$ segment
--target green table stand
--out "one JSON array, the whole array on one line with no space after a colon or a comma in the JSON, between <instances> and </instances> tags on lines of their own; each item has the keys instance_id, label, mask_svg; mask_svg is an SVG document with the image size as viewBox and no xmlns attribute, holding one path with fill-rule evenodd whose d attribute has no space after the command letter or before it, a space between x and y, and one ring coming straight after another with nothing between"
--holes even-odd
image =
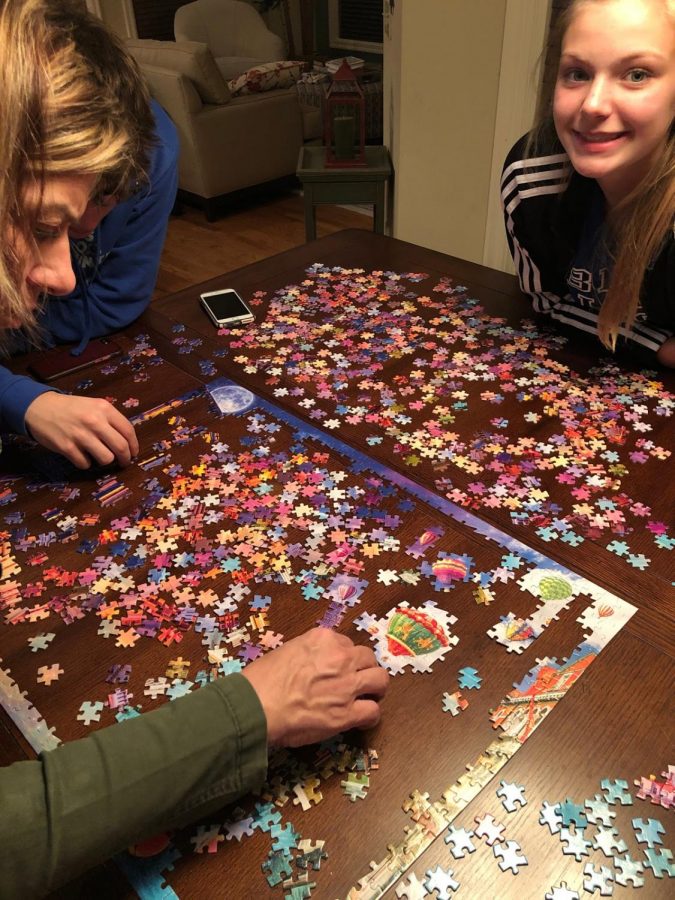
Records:
<instances>
[{"instance_id":1,"label":"green table stand","mask_svg":"<svg viewBox=\"0 0 675 900\"><path fill-rule=\"evenodd\" d=\"M325 163L325 148L321 146L303 146L300 151L296 173L303 186L305 210L306 241L316 239L316 205L324 204L372 203L374 208L374 233L383 234L385 217L385 186L391 174L391 164L388 149L383 146L369 146L365 147L366 165L357 167L326 168Z\"/></svg>"}]
</instances>

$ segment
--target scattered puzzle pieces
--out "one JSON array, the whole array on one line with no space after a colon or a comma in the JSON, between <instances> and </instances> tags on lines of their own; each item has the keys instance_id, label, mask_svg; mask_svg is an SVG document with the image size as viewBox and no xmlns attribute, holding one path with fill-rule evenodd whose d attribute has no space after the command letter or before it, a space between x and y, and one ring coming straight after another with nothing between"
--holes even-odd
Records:
<instances>
[{"instance_id":1,"label":"scattered puzzle pieces","mask_svg":"<svg viewBox=\"0 0 675 900\"><path fill-rule=\"evenodd\" d=\"M316 887L316 882L309 882L309 878L308 873L302 873L294 882L292 878L283 881L282 886L285 892L284 897L288 900L307 900L311 895L312 889Z\"/></svg>"},{"instance_id":2,"label":"scattered puzzle pieces","mask_svg":"<svg viewBox=\"0 0 675 900\"><path fill-rule=\"evenodd\" d=\"M651 868L654 877L661 878L665 875L671 877L675 877L675 865L672 864L673 854L669 849L658 850L650 847L644 850L645 859L644 868Z\"/></svg>"},{"instance_id":3,"label":"scattered puzzle pieces","mask_svg":"<svg viewBox=\"0 0 675 900\"><path fill-rule=\"evenodd\" d=\"M476 816L474 820L477 826L474 831L475 837L484 838L487 844L491 846L496 842L504 840L503 833L506 827L500 823L496 822L492 815L487 814L482 817Z\"/></svg>"},{"instance_id":4,"label":"scattered puzzle pieces","mask_svg":"<svg viewBox=\"0 0 675 900\"><path fill-rule=\"evenodd\" d=\"M581 831L573 832L562 827L560 831L560 839L563 844L563 855L573 855L578 862L582 857L590 855L591 842L585 839Z\"/></svg>"},{"instance_id":5,"label":"scattered puzzle pieces","mask_svg":"<svg viewBox=\"0 0 675 900\"><path fill-rule=\"evenodd\" d=\"M566 882L561 882L560 885L551 888L549 892L545 894L545 900L580 900L580 896L579 893L568 888Z\"/></svg>"},{"instance_id":6,"label":"scattered puzzle pieces","mask_svg":"<svg viewBox=\"0 0 675 900\"><path fill-rule=\"evenodd\" d=\"M293 872L291 866L291 857L283 851L271 851L261 866L262 870L266 873L267 880L272 888L286 879L292 877Z\"/></svg>"},{"instance_id":7,"label":"scattered puzzle pieces","mask_svg":"<svg viewBox=\"0 0 675 900\"><path fill-rule=\"evenodd\" d=\"M522 807L526 805L526 800L524 795L525 789L524 785L519 785L501 780L500 787L496 792L497 796L502 799L502 804L507 812L512 813L516 811L519 806Z\"/></svg>"},{"instance_id":8,"label":"scattered puzzle pieces","mask_svg":"<svg viewBox=\"0 0 675 900\"><path fill-rule=\"evenodd\" d=\"M582 829L586 828L588 824L588 820L583 806L577 804L568 797L559 804L559 811L562 821L562 826L568 829L572 823L578 829Z\"/></svg>"},{"instance_id":9,"label":"scattered puzzle pieces","mask_svg":"<svg viewBox=\"0 0 675 900\"><path fill-rule=\"evenodd\" d=\"M347 775L347 779L340 782L344 792L352 802L366 798L369 785L369 775L351 772Z\"/></svg>"},{"instance_id":10,"label":"scattered puzzle pieces","mask_svg":"<svg viewBox=\"0 0 675 900\"><path fill-rule=\"evenodd\" d=\"M448 712L454 717L467 708L469 704L468 700L462 697L461 693L458 691L452 694L444 693L443 696L443 711Z\"/></svg>"},{"instance_id":11,"label":"scattered puzzle pieces","mask_svg":"<svg viewBox=\"0 0 675 900\"><path fill-rule=\"evenodd\" d=\"M64 669L57 663L51 664L53 665L38 667L38 673L37 682L48 686L58 679L64 673Z\"/></svg>"},{"instance_id":12,"label":"scattered puzzle pieces","mask_svg":"<svg viewBox=\"0 0 675 900\"><path fill-rule=\"evenodd\" d=\"M463 858L468 853L472 853L477 849L471 838L475 832L461 828L456 828L453 824L448 827L448 834L444 839L446 844L450 844L450 849L452 854L455 859Z\"/></svg>"},{"instance_id":13,"label":"scattered puzzle pieces","mask_svg":"<svg viewBox=\"0 0 675 900\"><path fill-rule=\"evenodd\" d=\"M591 863L587 863L584 867L584 877L583 887L585 891L592 893L599 892L600 896L611 896L613 893L613 874L612 870L602 865L597 871Z\"/></svg>"},{"instance_id":14,"label":"scattered puzzle pieces","mask_svg":"<svg viewBox=\"0 0 675 900\"><path fill-rule=\"evenodd\" d=\"M322 839L313 843L309 839L304 839L298 842L298 849L300 853L295 859L295 863L299 868L304 869L311 868L316 871L320 870L321 861L328 858L327 852L323 849L325 843Z\"/></svg>"},{"instance_id":15,"label":"scattered puzzle pieces","mask_svg":"<svg viewBox=\"0 0 675 900\"><path fill-rule=\"evenodd\" d=\"M629 786L627 782L623 780L617 780L603 779L601 782L601 787L605 794L607 802L613 805L618 802L622 805L632 805L632 797L628 790Z\"/></svg>"},{"instance_id":16,"label":"scattered puzzle pieces","mask_svg":"<svg viewBox=\"0 0 675 900\"><path fill-rule=\"evenodd\" d=\"M287 823L283 828L280 824L273 825L270 830L270 834L273 841L271 850L288 852L297 847L297 843L300 836L294 829L291 823Z\"/></svg>"},{"instance_id":17,"label":"scattered puzzle pieces","mask_svg":"<svg viewBox=\"0 0 675 900\"><path fill-rule=\"evenodd\" d=\"M104 703L101 701L86 701L81 704L79 713L76 718L88 726L94 721L99 722L101 717L100 714L104 707Z\"/></svg>"},{"instance_id":18,"label":"scattered puzzle pieces","mask_svg":"<svg viewBox=\"0 0 675 900\"><path fill-rule=\"evenodd\" d=\"M616 810L612 809L602 796L596 794L593 798L585 800L585 807L587 811L587 820L592 823L599 824L609 827L616 816Z\"/></svg>"},{"instance_id":19,"label":"scattered puzzle pieces","mask_svg":"<svg viewBox=\"0 0 675 900\"><path fill-rule=\"evenodd\" d=\"M542 826L547 825L551 834L555 834L559 833L562 825L562 818L559 811L559 804L553 805L544 800L540 813L539 822Z\"/></svg>"},{"instance_id":20,"label":"scattered puzzle pieces","mask_svg":"<svg viewBox=\"0 0 675 900\"><path fill-rule=\"evenodd\" d=\"M596 834L593 837L592 845L594 849L602 851L605 856L610 857L626 851L627 847L625 843L621 838L617 829L612 827L608 828L604 826L598 825Z\"/></svg>"},{"instance_id":21,"label":"scattered puzzle pieces","mask_svg":"<svg viewBox=\"0 0 675 900\"><path fill-rule=\"evenodd\" d=\"M637 797L644 800L649 799L654 805L661 805L664 809L675 808L675 766L671 765L662 774L664 781L658 781L655 775L650 775L649 778L642 777L633 783L639 788L637 793Z\"/></svg>"},{"instance_id":22,"label":"scattered puzzle pieces","mask_svg":"<svg viewBox=\"0 0 675 900\"><path fill-rule=\"evenodd\" d=\"M433 869L426 870L426 878L424 882L424 887L429 894L436 890L438 900L450 900L451 894L459 889L460 885L453 877L453 870L444 868L438 865Z\"/></svg>"},{"instance_id":23,"label":"scattered puzzle pieces","mask_svg":"<svg viewBox=\"0 0 675 900\"><path fill-rule=\"evenodd\" d=\"M475 668L469 667L464 667L459 671L458 682L461 689L480 689L482 683L482 679Z\"/></svg>"},{"instance_id":24,"label":"scattered puzzle pieces","mask_svg":"<svg viewBox=\"0 0 675 900\"><path fill-rule=\"evenodd\" d=\"M635 832L635 836L638 843L646 843L650 849L657 844L663 844L660 835L665 833L664 827L658 820L652 819L645 820L640 818L633 818L632 823Z\"/></svg>"},{"instance_id":25,"label":"scattered puzzle pieces","mask_svg":"<svg viewBox=\"0 0 675 900\"><path fill-rule=\"evenodd\" d=\"M627 854L622 857L614 857L614 864L615 869L614 878L616 883L622 886L626 886L630 883L634 887L640 887L644 884L644 880L641 876L644 870L641 862L634 860Z\"/></svg>"},{"instance_id":26,"label":"scattered puzzle pieces","mask_svg":"<svg viewBox=\"0 0 675 900\"><path fill-rule=\"evenodd\" d=\"M527 858L521 854L521 847L514 841L506 841L505 844L494 844L493 851L495 857L500 858L499 867L504 871L510 869L514 875L518 875L519 867L529 864Z\"/></svg>"},{"instance_id":27,"label":"scattered puzzle pieces","mask_svg":"<svg viewBox=\"0 0 675 900\"><path fill-rule=\"evenodd\" d=\"M40 633L28 639L28 644L33 652L46 649L55 637L55 633Z\"/></svg>"},{"instance_id":28,"label":"scattered puzzle pieces","mask_svg":"<svg viewBox=\"0 0 675 900\"><path fill-rule=\"evenodd\" d=\"M405 881L399 882L395 889L396 896L401 900L404 898L407 900L424 900L426 893L424 886L413 872Z\"/></svg>"},{"instance_id":29,"label":"scattered puzzle pieces","mask_svg":"<svg viewBox=\"0 0 675 900\"><path fill-rule=\"evenodd\" d=\"M190 839L194 846L194 853L202 853L206 850L210 854L216 853L220 843L224 841L225 837L220 831L220 824L215 824L211 826L199 826L197 833Z\"/></svg>"}]
</instances>

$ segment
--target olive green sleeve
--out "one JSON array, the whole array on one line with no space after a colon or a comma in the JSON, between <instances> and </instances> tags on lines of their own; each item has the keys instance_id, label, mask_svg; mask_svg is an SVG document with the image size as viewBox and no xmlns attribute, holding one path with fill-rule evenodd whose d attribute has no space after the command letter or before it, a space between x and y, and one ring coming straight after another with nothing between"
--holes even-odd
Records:
<instances>
[{"instance_id":1,"label":"olive green sleeve","mask_svg":"<svg viewBox=\"0 0 675 900\"><path fill-rule=\"evenodd\" d=\"M267 770L266 719L256 693L242 674L225 677L151 712L101 730L84 739L65 744L35 760L16 763L0 771L0 898L26 898L43 894L124 849L133 842L168 828L177 827L219 808L262 783Z\"/></svg>"}]
</instances>

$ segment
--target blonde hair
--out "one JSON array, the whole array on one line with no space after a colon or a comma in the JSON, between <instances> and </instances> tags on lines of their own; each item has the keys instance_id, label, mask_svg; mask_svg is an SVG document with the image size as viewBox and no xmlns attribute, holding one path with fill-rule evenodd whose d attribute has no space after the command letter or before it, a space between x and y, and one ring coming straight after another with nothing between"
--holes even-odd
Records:
<instances>
[{"instance_id":1,"label":"blonde hair","mask_svg":"<svg viewBox=\"0 0 675 900\"><path fill-rule=\"evenodd\" d=\"M614 351L621 329L630 329L638 313L641 289L647 269L657 256L667 237L673 233L675 210L675 114L673 124L659 156L647 177L612 210L608 218L609 251L613 260L607 292L598 317L598 334L604 345ZM563 151L555 131L552 113L555 81L541 96L536 121L527 143L527 155L538 152L538 147L555 145ZM557 20L552 43L556 73L564 36L577 9L582 5L607 2L609 0L573 0ZM663 5L675 28L675 0L650 0Z\"/></svg>"},{"instance_id":2,"label":"blonde hair","mask_svg":"<svg viewBox=\"0 0 675 900\"><path fill-rule=\"evenodd\" d=\"M41 193L46 178L67 175L94 175L99 193L126 196L144 176L153 130L149 98L135 63L98 19L67 0L0 0L0 119L4 136L0 145L0 311L4 320L11 319L31 329L34 317L26 302L22 281L23 262L11 236L20 235L34 251L34 213L24 208L25 186L35 182Z\"/></svg>"}]
</instances>

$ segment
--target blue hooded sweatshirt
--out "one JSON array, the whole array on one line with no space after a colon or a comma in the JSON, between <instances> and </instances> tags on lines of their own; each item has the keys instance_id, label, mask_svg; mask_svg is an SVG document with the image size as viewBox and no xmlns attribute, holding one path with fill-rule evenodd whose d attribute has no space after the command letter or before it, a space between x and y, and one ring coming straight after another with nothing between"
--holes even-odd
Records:
<instances>
[{"instance_id":1,"label":"blue hooded sweatshirt","mask_svg":"<svg viewBox=\"0 0 675 900\"><path fill-rule=\"evenodd\" d=\"M156 127L156 142L151 151L148 182L137 194L115 206L98 225L92 236L82 240L71 240L71 254L77 281L74 291L67 296L49 296L40 313L38 320L46 346L77 342L72 355L80 354L91 338L107 335L128 325L146 309L154 290L169 216L176 198L179 145L176 129L165 111L153 99L152 106ZM0 430L26 434L24 420L27 409L37 396L55 388L37 382L28 377L14 374L0 365ZM27 349L25 341L17 340L14 345L18 349Z\"/></svg>"}]
</instances>

